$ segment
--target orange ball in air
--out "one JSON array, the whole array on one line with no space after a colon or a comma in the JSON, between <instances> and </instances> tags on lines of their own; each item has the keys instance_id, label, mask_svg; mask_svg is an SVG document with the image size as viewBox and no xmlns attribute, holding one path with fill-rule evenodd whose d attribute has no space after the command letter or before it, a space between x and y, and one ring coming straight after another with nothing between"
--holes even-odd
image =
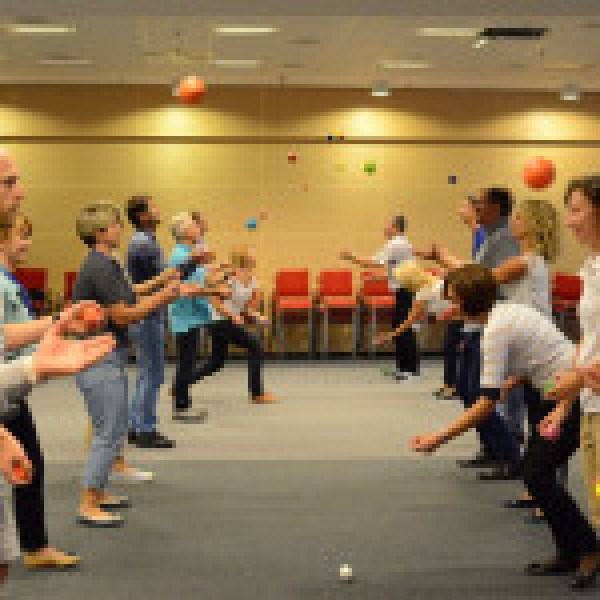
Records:
<instances>
[{"instance_id":1,"label":"orange ball in air","mask_svg":"<svg viewBox=\"0 0 600 600\"><path fill-rule=\"evenodd\" d=\"M554 163L548 159L541 157L534 157L527 161L524 168L523 175L524 181L529 188L536 190L541 190L546 188L554 183L556 173Z\"/></svg>"},{"instance_id":2,"label":"orange ball in air","mask_svg":"<svg viewBox=\"0 0 600 600\"><path fill-rule=\"evenodd\" d=\"M191 104L197 103L204 95L206 91L206 86L204 80L196 76L189 76L181 79L178 88L178 96L184 103Z\"/></svg>"}]
</instances>

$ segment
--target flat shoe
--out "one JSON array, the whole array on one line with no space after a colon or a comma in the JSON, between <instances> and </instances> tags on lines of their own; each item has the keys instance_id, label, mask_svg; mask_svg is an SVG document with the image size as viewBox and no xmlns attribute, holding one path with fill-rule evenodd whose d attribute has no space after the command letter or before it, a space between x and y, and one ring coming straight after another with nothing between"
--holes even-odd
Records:
<instances>
[{"instance_id":1,"label":"flat shoe","mask_svg":"<svg viewBox=\"0 0 600 600\"><path fill-rule=\"evenodd\" d=\"M565 574L574 572L576 569L576 565L572 563L558 561L550 563L532 563L527 566L525 570L528 575L535 576L549 576Z\"/></svg>"},{"instance_id":2,"label":"flat shoe","mask_svg":"<svg viewBox=\"0 0 600 600\"><path fill-rule=\"evenodd\" d=\"M100 517L94 517L80 513L76 518L76 522L81 525L92 528L114 528L121 527L124 523L124 519L120 514L116 513Z\"/></svg>"},{"instance_id":3,"label":"flat shoe","mask_svg":"<svg viewBox=\"0 0 600 600\"><path fill-rule=\"evenodd\" d=\"M131 505L130 500L127 496L111 495L111 500L101 501L97 504L103 509L110 509L129 508Z\"/></svg>"},{"instance_id":4,"label":"flat shoe","mask_svg":"<svg viewBox=\"0 0 600 600\"><path fill-rule=\"evenodd\" d=\"M516 509L525 508L535 508L536 504L535 500L531 499L524 499L520 498L515 500L508 500L504 502L502 506L506 508L512 508Z\"/></svg>"},{"instance_id":5,"label":"flat shoe","mask_svg":"<svg viewBox=\"0 0 600 600\"><path fill-rule=\"evenodd\" d=\"M584 574L579 572L576 573L568 584L571 589L576 590L582 590L587 589L594 586L597 580L600 573L600 564L592 572L588 574Z\"/></svg>"},{"instance_id":6,"label":"flat shoe","mask_svg":"<svg viewBox=\"0 0 600 600\"><path fill-rule=\"evenodd\" d=\"M77 568L81 561L80 557L74 554L65 553L61 553L65 558L59 559L48 556L38 556L36 552L31 554L25 554L23 560L24 567L28 570L68 570Z\"/></svg>"}]
</instances>

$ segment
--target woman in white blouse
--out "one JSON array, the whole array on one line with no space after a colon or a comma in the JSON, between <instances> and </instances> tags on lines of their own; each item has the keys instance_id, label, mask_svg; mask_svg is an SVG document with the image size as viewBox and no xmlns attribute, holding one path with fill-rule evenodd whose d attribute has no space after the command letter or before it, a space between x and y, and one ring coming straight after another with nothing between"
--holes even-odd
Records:
<instances>
[{"instance_id":1,"label":"woman in white blouse","mask_svg":"<svg viewBox=\"0 0 600 600\"><path fill-rule=\"evenodd\" d=\"M565 224L574 234L578 242L588 250L589 254L580 273L583 281L583 292L579 306L579 314L582 336L577 348L573 370L556 375L553 389L547 395L558 402L557 407L546 419L542 426L560 426L568 414L571 406L581 390L582 424L581 436L585 484L591 520L596 529L600 529L600 384L600 286L600 176L590 176L570 182L565 197L566 209ZM600 573L600 548L598 553L585 565L580 566L592 580Z\"/></svg>"}]
</instances>

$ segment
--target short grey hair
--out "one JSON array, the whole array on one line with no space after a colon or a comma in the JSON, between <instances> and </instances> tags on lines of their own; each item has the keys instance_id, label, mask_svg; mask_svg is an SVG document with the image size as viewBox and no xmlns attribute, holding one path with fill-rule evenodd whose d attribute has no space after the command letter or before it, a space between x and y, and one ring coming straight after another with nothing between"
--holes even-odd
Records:
<instances>
[{"instance_id":1,"label":"short grey hair","mask_svg":"<svg viewBox=\"0 0 600 600\"><path fill-rule=\"evenodd\" d=\"M194 223L194 219L191 213L185 212L181 212L172 217L170 224L170 230L174 238L178 242L184 241L188 227Z\"/></svg>"}]
</instances>

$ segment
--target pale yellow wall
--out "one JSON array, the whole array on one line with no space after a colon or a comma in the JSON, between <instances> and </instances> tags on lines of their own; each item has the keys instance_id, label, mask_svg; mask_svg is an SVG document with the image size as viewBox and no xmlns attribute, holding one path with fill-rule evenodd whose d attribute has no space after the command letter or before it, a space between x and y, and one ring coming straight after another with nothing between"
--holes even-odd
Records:
<instances>
[{"instance_id":1,"label":"pale yellow wall","mask_svg":"<svg viewBox=\"0 0 600 600\"><path fill-rule=\"evenodd\" d=\"M259 275L269 290L276 268L308 265L314 273L325 267L340 266L336 251L347 246L369 255L381 244L384 219L397 211L407 214L410 238L419 246L438 239L465 256L469 254L470 238L453 213L458 199L484 185L510 185L519 197L541 194L527 191L519 179L522 165L529 156L541 154L557 162L558 183L543 195L562 207L562 194L567 180L574 175L600 170L600 115L596 109L598 97L586 96L582 105L563 104L552 94L459 91L397 91L390 99L372 99L365 90L323 90L260 88L210 88L203 105L184 108L173 103L167 87L137 86L1 86L0 91L0 143L10 149L20 165L28 194L26 209L35 223L35 242L30 263L50 267L52 288L61 290L63 271L76 269L85 251L72 232L75 215L82 204L103 199L122 204L132 193L150 193L156 198L166 218L178 211L192 208L205 212L211 224L210 241L221 254L240 238L257 246L259 253ZM583 255L567 235L558 267L575 270ZM272 217L255 232L244 231L244 222L262 209L268 210ZM377 160L378 173L370 177L361 171L365 160ZM327 133L345 134L345 143L325 143ZM286 159L289 150L297 151L298 162L291 166ZM451 173L458 177L458 185L447 184ZM163 230L161 237L167 248L172 244Z\"/></svg>"}]
</instances>

